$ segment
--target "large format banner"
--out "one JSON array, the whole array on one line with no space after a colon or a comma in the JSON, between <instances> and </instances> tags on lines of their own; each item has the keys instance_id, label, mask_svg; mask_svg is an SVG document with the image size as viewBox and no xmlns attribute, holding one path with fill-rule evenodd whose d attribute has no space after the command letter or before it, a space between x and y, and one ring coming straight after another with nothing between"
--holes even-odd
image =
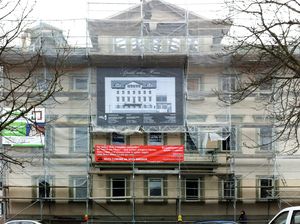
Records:
<instances>
[{"instance_id":1,"label":"large format banner","mask_svg":"<svg viewBox=\"0 0 300 224\"><path fill-rule=\"evenodd\" d=\"M98 162L180 162L184 160L184 145L163 145L159 146L143 145L95 145L95 161Z\"/></svg>"},{"instance_id":2,"label":"large format banner","mask_svg":"<svg viewBox=\"0 0 300 224\"><path fill-rule=\"evenodd\" d=\"M182 125L183 123L183 69L177 68L159 68L155 69L151 68L99 68L97 71L97 125L101 126L118 125Z\"/></svg>"},{"instance_id":3,"label":"large format banner","mask_svg":"<svg viewBox=\"0 0 300 224\"><path fill-rule=\"evenodd\" d=\"M10 145L16 147L43 147L44 145L45 127L44 129L45 123L45 108L36 108L30 111L25 117L21 117L16 120L5 128L5 129L1 131L2 140L2 144L6 145ZM15 112L9 117L8 121L14 118L14 116L21 112ZM6 112L4 108L3 113Z\"/></svg>"}]
</instances>

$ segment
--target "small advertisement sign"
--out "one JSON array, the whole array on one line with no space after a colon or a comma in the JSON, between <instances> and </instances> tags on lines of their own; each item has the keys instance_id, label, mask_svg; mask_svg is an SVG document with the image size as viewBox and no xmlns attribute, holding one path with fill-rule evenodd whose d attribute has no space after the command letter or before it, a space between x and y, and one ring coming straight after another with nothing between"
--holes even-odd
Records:
<instances>
[{"instance_id":1,"label":"small advertisement sign","mask_svg":"<svg viewBox=\"0 0 300 224\"><path fill-rule=\"evenodd\" d=\"M6 145L10 145L16 147L44 147L44 137L45 133L44 129L45 123L45 108L36 108L29 112L25 117L21 117L16 120L5 128L5 129L1 131L2 140L2 144ZM21 112L14 112L14 114L9 116L8 121L12 119ZM9 109L3 111L4 114L8 110L9 112Z\"/></svg>"},{"instance_id":2,"label":"small advertisement sign","mask_svg":"<svg viewBox=\"0 0 300 224\"><path fill-rule=\"evenodd\" d=\"M158 145L154 146L150 145L95 145L95 161L98 162L179 162L184 161L184 145L162 145L158 146Z\"/></svg>"}]
</instances>

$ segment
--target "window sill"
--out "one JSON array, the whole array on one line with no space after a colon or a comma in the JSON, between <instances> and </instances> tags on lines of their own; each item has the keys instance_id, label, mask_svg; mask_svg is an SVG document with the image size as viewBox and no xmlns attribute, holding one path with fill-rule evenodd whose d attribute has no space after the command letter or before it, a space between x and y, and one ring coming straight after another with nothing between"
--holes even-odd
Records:
<instances>
[{"instance_id":1,"label":"window sill","mask_svg":"<svg viewBox=\"0 0 300 224\"><path fill-rule=\"evenodd\" d=\"M160 204L167 204L168 203L167 199L162 199L156 198L158 199L153 198L149 198L144 200L144 204L151 204L155 203Z\"/></svg>"},{"instance_id":2,"label":"window sill","mask_svg":"<svg viewBox=\"0 0 300 224\"><path fill-rule=\"evenodd\" d=\"M108 199L106 200L107 204L130 204L130 200L129 199L121 200L112 199Z\"/></svg>"}]
</instances>

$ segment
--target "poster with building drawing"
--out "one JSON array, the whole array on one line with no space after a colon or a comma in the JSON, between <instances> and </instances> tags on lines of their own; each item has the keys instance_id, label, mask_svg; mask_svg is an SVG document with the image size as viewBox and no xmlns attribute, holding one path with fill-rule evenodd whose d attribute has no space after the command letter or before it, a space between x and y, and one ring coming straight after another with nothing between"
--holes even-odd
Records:
<instances>
[{"instance_id":1,"label":"poster with building drawing","mask_svg":"<svg viewBox=\"0 0 300 224\"><path fill-rule=\"evenodd\" d=\"M97 95L98 125L132 125L141 124L145 125L172 124L182 124L182 102L183 96L182 77L182 73L181 69L140 69L134 68L125 70L114 68L108 68L104 69L99 69L97 79Z\"/></svg>"}]
</instances>

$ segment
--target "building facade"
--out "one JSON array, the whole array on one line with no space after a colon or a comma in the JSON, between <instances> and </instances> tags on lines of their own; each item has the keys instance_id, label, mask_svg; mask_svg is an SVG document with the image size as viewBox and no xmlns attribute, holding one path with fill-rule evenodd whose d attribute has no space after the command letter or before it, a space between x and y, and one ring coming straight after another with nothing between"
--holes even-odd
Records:
<instances>
[{"instance_id":1,"label":"building facade","mask_svg":"<svg viewBox=\"0 0 300 224\"><path fill-rule=\"evenodd\" d=\"M84 50L75 49L66 66L66 75L61 79L62 91L56 94L55 99L45 103L45 143L42 148L18 147L3 143L3 149L25 162L25 168L14 165L5 166L5 174L3 178L3 210L6 219L25 218L41 219L50 223L81 223L87 214L91 223L132 223L145 222L176 223L180 216L187 222L203 219L237 219L240 210L246 210L249 218L255 223L263 223L282 207L299 203L298 197L297 154L292 157L280 155L280 144L271 143L273 126L264 109L259 106L269 93L268 88L262 89L237 105L226 106L219 103L213 90L220 90L229 97L232 90L237 86L238 68L232 68L226 57L219 58L213 57L222 50L222 39L231 26L227 24L219 25L174 5L157 0L144 2L105 20L88 20L87 25L92 47ZM51 68L46 66L38 70L35 75L42 88L47 76L51 74ZM44 25L35 29L48 30L48 26ZM34 34L29 47L37 41Z\"/></svg>"}]
</instances>

